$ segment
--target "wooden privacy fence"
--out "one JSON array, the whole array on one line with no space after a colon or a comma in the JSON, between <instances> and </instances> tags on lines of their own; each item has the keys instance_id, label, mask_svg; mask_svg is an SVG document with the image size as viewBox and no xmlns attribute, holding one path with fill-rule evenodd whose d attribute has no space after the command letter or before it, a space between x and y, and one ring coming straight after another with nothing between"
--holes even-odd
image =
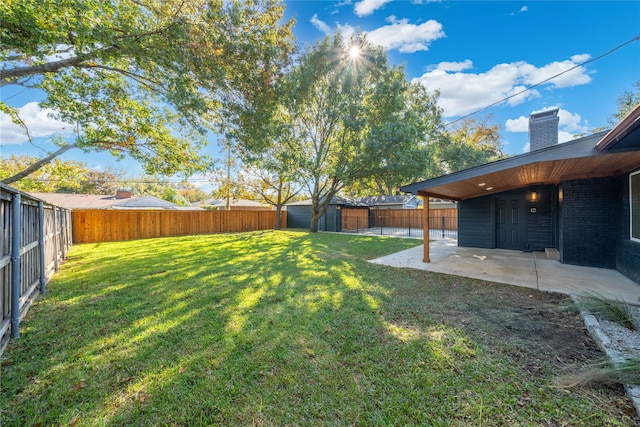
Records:
<instances>
[{"instance_id":1,"label":"wooden privacy fence","mask_svg":"<svg viewBox=\"0 0 640 427\"><path fill-rule=\"evenodd\" d=\"M373 227L403 228L423 228L423 209L381 209L377 210L372 210L373 220ZM441 208L433 209L429 209L429 228L442 230L457 231L457 208Z\"/></svg>"},{"instance_id":2,"label":"wooden privacy fence","mask_svg":"<svg viewBox=\"0 0 640 427\"><path fill-rule=\"evenodd\" d=\"M356 230L362 228L367 228L369 223L369 219L370 211L368 208L341 208L341 231L347 231Z\"/></svg>"},{"instance_id":3,"label":"wooden privacy fence","mask_svg":"<svg viewBox=\"0 0 640 427\"><path fill-rule=\"evenodd\" d=\"M276 212L255 210L241 211L207 211L137 210L74 210L72 214L73 218L73 243L89 243L132 240L136 239L230 232L240 232L270 229L275 228ZM282 224L286 224L286 212L282 211Z\"/></svg>"},{"instance_id":4,"label":"wooden privacy fence","mask_svg":"<svg viewBox=\"0 0 640 427\"><path fill-rule=\"evenodd\" d=\"M49 279L58 268L61 261L65 256L71 244L71 215L69 210L50 205L17 190L0 183L0 219L2 223L3 231L0 241L0 305L2 316L0 327L0 353L4 350L10 338L19 338L19 322L26 314L32 302L40 293L44 292Z\"/></svg>"}]
</instances>

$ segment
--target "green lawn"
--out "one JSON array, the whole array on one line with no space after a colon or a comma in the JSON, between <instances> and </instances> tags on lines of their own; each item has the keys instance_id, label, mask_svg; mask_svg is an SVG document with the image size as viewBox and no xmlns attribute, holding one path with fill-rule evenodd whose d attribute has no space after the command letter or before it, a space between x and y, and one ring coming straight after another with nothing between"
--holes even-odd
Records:
<instances>
[{"instance_id":1,"label":"green lawn","mask_svg":"<svg viewBox=\"0 0 640 427\"><path fill-rule=\"evenodd\" d=\"M348 235L268 232L182 237L75 246L45 295L37 300L22 325L21 338L9 345L2 359L1 426L33 425L116 426L162 425L281 426L495 426L614 426L631 424L630 408L619 387L598 386L562 391L553 380L600 356L580 326L579 316L564 297L475 280L369 264L365 260L418 245L421 241Z\"/></svg>"}]
</instances>

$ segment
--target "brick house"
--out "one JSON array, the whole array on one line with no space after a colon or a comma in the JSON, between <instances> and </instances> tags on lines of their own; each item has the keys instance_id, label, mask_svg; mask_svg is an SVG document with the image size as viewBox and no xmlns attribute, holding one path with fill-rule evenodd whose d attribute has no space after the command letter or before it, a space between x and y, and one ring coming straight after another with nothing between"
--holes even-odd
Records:
<instances>
[{"instance_id":1,"label":"brick house","mask_svg":"<svg viewBox=\"0 0 640 427\"><path fill-rule=\"evenodd\" d=\"M402 187L402 191L422 196L444 198L458 201L458 246L532 251L557 250L562 263L616 269L640 284L640 105L609 132L602 132L557 145L557 109L530 116L529 125L531 152L428 180L414 183ZM426 240L424 261L429 262L429 246Z\"/></svg>"}]
</instances>

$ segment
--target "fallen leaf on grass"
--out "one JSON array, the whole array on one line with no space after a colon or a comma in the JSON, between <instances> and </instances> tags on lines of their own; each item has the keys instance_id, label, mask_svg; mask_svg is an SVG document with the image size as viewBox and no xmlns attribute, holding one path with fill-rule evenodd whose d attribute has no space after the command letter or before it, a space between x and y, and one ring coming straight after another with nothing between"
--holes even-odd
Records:
<instances>
[{"instance_id":1,"label":"fallen leaf on grass","mask_svg":"<svg viewBox=\"0 0 640 427\"><path fill-rule=\"evenodd\" d=\"M125 378L124 378L119 381L120 384L124 383L129 382L135 379L135 377L134 376L130 376Z\"/></svg>"},{"instance_id":2,"label":"fallen leaf on grass","mask_svg":"<svg viewBox=\"0 0 640 427\"><path fill-rule=\"evenodd\" d=\"M86 381L87 380L83 379L82 380L75 384L72 388L73 391L77 391L86 387Z\"/></svg>"}]
</instances>

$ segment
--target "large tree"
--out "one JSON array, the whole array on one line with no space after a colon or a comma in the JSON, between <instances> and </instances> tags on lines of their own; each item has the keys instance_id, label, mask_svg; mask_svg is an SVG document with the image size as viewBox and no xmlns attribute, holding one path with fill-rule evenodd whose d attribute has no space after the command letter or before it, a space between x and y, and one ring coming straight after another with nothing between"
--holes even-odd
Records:
<instances>
[{"instance_id":1,"label":"large tree","mask_svg":"<svg viewBox=\"0 0 640 427\"><path fill-rule=\"evenodd\" d=\"M375 109L368 124L369 132L366 142L374 154L368 159L370 168L368 176L355 182L350 188L363 195L392 195L398 187L410 182L432 176L439 170L436 158L436 148L444 133L440 109L437 105L438 93L430 94L422 84L407 84L399 69L390 75L386 75L377 83L372 96L381 98L382 102L376 102L380 106Z\"/></svg>"},{"instance_id":2,"label":"large tree","mask_svg":"<svg viewBox=\"0 0 640 427\"><path fill-rule=\"evenodd\" d=\"M287 56L291 45L290 23L280 25L284 7L276 0L250 0L229 2L221 0L123 0L101 1L51 0L11 0L0 3L0 84L43 90L47 96L40 105L53 110L55 118L71 124L77 130L73 142L57 139L59 149L41 159L21 174L3 181L9 183L28 175L68 149L105 150L116 156L129 155L142 163L148 173L172 174L178 172L188 173L205 166L207 162L197 151L205 142L205 131L220 124L219 108L229 94L251 96L268 86L282 56ZM0 102L0 108L17 122L23 124L16 109Z\"/></svg>"},{"instance_id":3,"label":"large tree","mask_svg":"<svg viewBox=\"0 0 640 427\"><path fill-rule=\"evenodd\" d=\"M441 173L450 173L498 160L507 156L502 149L502 141L499 132L499 126L490 123L490 117L481 120L469 119L464 120L454 128L448 130L444 138L440 140L437 152L437 156L441 169Z\"/></svg>"},{"instance_id":4,"label":"large tree","mask_svg":"<svg viewBox=\"0 0 640 427\"><path fill-rule=\"evenodd\" d=\"M439 117L425 118L422 114L431 114L438 109L412 109L417 104L429 105L431 98L408 84L402 68L389 65L386 55L382 49L371 45L359 34L346 41L338 34L317 44L302 55L299 61L284 78L280 111L287 128L287 138L280 142L287 144L287 152L297 166L296 177L306 185L312 201L312 214L310 231L315 232L319 220L325 212L332 198L346 186L360 180L399 170L404 166L409 169L414 159L407 152L422 153L422 146L429 134L430 121L439 122Z\"/></svg>"}]
</instances>

